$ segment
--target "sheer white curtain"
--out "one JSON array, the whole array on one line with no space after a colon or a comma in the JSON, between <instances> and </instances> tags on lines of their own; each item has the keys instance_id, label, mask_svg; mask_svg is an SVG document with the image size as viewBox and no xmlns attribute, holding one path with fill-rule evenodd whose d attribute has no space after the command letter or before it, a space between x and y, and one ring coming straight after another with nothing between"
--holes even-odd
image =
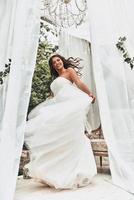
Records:
<instances>
[{"instance_id":1,"label":"sheer white curtain","mask_svg":"<svg viewBox=\"0 0 134 200\"><path fill-rule=\"evenodd\" d=\"M134 0L117 0L119 1L111 0L88 0L88 9L89 17L88 21L89 25L86 25L89 29L86 35L85 32L85 28L82 35L82 28L79 35L78 29L67 30L60 35L60 51L67 56L77 56L82 57L85 61L84 66L87 66L85 76L87 78L89 86L92 87L91 78L88 74L94 75L95 81L101 121L105 138L109 151L110 165L113 182L128 191L134 194L134 121L134 70L131 70L129 65L124 63L121 55L116 46L119 36L127 36L127 46L130 56L134 57L134 25L133 20L134 16L133 12L134 4ZM90 41L91 45L92 56L87 57L90 53L86 41ZM90 69L93 65L93 70L91 74ZM88 58L92 59L92 65ZM83 77L85 81L87 80Z\"/></svg>"},{"instance_id":2,"label":"sheer white curtain","mask_svg":"<svg viewBox=\"0 0 134 200\"><path fill-rule=\"evenodd\" d=\"M16 0L15 0L10 3L8 1L2 0L1 0L0 5L0 44L1 42L0 49L0 71L3 71L6 63L7 65L9 62L9 60L7 59L11 58L11 46L13 30L13 22L15 18L15 12L14 12L16 5ZM1 126L4 109L5 103L6 92L7 88L7 80L5 77L4 83L1 87L0 85L0 109L0 128Z\"/></svg>"},{"instance_id":3,"label":"sheer white curtain","mask_svg":"<svg viewBox=\"0 0 134 200\"><path fill-rule=\"evenodd\" d=\"M89 18L90 22L91 42L92 50L93 66L96 85L97 94L99 103L100 114L105 138L107 142L109 150L110 160L110 165L112 174L113 182L128 191L134 194L134 70L130 70L130 66L124 63L122 57L117 49L115 45L117 42L120 36L127 36L127 44L129 53L134 56L134 25L133 21L134 15L133 13L134 1L120 0L116 1L112 0L100 0L102 1L94 0L88 0L89 8Z\"/></svg>"},{"instance_id":4,"label":"sheer white curtain","mask_svg":"<svg viewBox=\"0 0 134 200\"><path fill-rule=\"evenodd\" d=\"M9 57L12 60L10 72L8 77L4 81L3 85L0 86L0 141L0 200L12 200L15 188L18 169L22 146L23 144L23 138L27 111L30 94L32 77L34 69L36 58L36 54L38 43L39 32L40 12L40 0L22 0L1 0L0 3L0 65L0 71L4 70L4 65L9 63L8 62Z\"/></svg>"},{"instance_id":5,"label":"sheer white curtain","mask_svg":"<svg viewBox=\"0 0 134 200\"><path fill-rule=\"evenodd\" d=\"M82 74L81 78L86 84L93 93L95 95L96 95L96 91L93 72L91 61L91 58L90 43L85 40L80 38L80 37L85 38L85 34L86 33L82 34L83 27L82 30L80 27L81 31L79 32L77 32L77 31L73 29L74 30L73 33L68 30L62 30L59 37L59 52L64 56L67 58L70 57L78 57L82 59L81 64L81 65L83 68L81 72ZM99 127L100 123L100 119L99 112L98 103L96 99L96 103L91 105L90 110L87 117L87 121L86 128L89 132ZM86 25L85 27L86 27L90 28ZM88 36L89 38L89 34L87 34ZM77 35L75 34L78 33Z\"/></svg>"}]
</instances>

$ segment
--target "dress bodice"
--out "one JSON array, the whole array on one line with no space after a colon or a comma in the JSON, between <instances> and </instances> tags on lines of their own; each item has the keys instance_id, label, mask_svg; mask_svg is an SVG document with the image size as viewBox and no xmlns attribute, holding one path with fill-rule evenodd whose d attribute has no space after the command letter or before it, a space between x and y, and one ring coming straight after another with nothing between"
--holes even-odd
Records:
<instances>
[{"instance_id":1,"label":"dress bodice","mask_svg":"<svg viewBox=\"0 0 134 200\"><path fill-rule=\"evenodd\" d=\"M54 94L55 96L60 90L61 89L65 86L70 85L72 85L72 82L69 80L63 77L60 76L58 77L51 83L50 87L52 91Z\"/></svg>"}]
</instances>

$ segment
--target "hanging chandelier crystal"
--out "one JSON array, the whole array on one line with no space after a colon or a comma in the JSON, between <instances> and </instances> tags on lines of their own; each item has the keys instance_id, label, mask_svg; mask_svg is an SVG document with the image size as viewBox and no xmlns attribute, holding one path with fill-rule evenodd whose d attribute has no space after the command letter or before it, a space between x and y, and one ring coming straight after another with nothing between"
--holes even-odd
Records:
<instances>
[{"instance_id":1,"label":"hanging chandelier crystal","mask_svg":"<svg viewBox=\"0 0 134 200\"><path fill-rule=\"evenodd\" d=\"M43 0L43 6L44 14L45 18L46 16L57 26L63 27L65 28L69 27L73 25L77 26L81 24L84 20L86 14L87 6L87 1L85 0Z\"/></svg>"}]
</instances>

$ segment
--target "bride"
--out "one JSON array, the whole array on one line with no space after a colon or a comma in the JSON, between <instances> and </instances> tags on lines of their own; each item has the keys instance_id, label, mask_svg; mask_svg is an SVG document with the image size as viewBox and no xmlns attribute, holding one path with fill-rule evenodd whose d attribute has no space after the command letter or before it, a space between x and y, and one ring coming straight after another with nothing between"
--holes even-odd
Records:
<instances>
[{"instance_id":1,"label":"bride","mask_svg":"<svg viewBox=\"0 0 134 200\"><path fill-rule=\"evenodd\" d=\"M87 86L83 83L79 77L80 71L79 63L80 59L73 59L71 56L68 60L57 54L52 56L49 60L49 65L53 80L54 79L50 86L53 96L51 99L47 100L39 105L34 109L33 109L29 115L26 127L25 136L25 142L30 146L31 154L30 163L28 163L27 167L29 171L29 175L34 178L39 179L42 183L47 184L52 187L63 189L71 189L88 185L91 181L93 177L96 173L96 166L94 158L89 140L84 133L85 128L86 114L88 113L91 103L94 103L95 99L94 95L90 91Z\"/></svg>"}]
</instances>

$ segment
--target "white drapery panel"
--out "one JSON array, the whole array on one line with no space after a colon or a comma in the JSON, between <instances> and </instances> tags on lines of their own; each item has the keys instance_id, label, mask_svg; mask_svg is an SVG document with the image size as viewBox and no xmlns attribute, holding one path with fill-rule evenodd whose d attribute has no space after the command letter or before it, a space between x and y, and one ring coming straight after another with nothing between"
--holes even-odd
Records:
<instances>
[{"instance_id":1,"label":"white drapery panel","mask_svg":"<svg viewBox=\"0 0 134 200\"><path fill-rule=\"evenodd\" d=\"M15 12L16 4L16 0L12 0L12 1L10 4L8 0L1 0L0 5L0 41L1 45L0 46L0 71L3 71L6 63L7 65L9 61L9 58L11 58L11 50L12 42L13 26L15 18ZM3 115L5 103L6 94L7 86L7 78L5 78L4 83L5 81L4 85L0 86L0 109L0 128L1 126Z\"/></svg>"},{"instance_id":2,"label":"white drapery panel","mask_svg":"<svg viewBox=\"0 0 134 200\"><path fill-rule=\"evenodd\" d=\"M96 95L96 91L93 72L91 61L90 43L83 39L79 39L79 35L75 36L70 35L70 31L62 30L59 37L59 50L61 54L67 58L70 57L78 57L82 59L81 64L81 65L83 68L81 72L82 74L81 78L86 84L93 93L95 95ZM98 105L97 101L96 99L96 103L91 105L91 107L87 117L88 120L87 121L86 127L89 132L92 130L96 129L99 127L100 123L100 119ZM81 33L81 37L85 37L82 35Z\"/></svg>"},{"instance_id":3,"label":"white drapery panel","mask_svg":"<svg viewBox=\"0 0 134 200\"><path fill-rule=\"evenodd\" d=\"M110 165L112 174L113 182L128 191L134 194L134 71L131 71L129 65L124 63L122 57L120 53L115 46L120 36L127 36L127 45L129 53L134 56L134 25L133 21L134 15L132 10L134 6L134 1L120 0L116 1L112 0L100 0L102 1L94 0L88 0L89 8L89 15L90 23L93 65L97 93L99 104L100 113L102 125L105 138L108 145L110 158Z\"/></svg>"},{"instance_id":4,"label":"white drapery panel","mask_svg":"<svg viewBox=\"0 0 134 200\"><path fill-rule=\"evenodd\" d=\"M37 50L39 33L40 11L40 0L22 0L2 0L0 3L0 39L1 43L0 48L0 70L4 70L4 65L8 62L9 57L12 59L10 73L1 87L0 85L0 97L1 101L0 104L2 112L1 111L0 141L0 177L1 181L0 186L0 200L13 200L13 196L15 188L19 164L21 152L23 141L26 117L30 94L31 89L32 75L33 75L36 58L36 54Z\"/></svg>"}]
</instances>

